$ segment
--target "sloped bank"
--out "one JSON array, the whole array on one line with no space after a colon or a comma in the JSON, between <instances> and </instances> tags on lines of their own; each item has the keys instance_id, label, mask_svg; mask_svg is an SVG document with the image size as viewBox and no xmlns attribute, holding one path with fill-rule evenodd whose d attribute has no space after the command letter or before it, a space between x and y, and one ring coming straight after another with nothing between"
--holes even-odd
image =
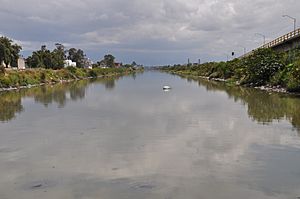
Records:
<instances>
[{"instance_id":1,"label":"sloped bank","mask_svg":"<svg viewBox=\"0 0 300 199\"><path fill-rule=\"evenodd\" d=\"M180 76L180 77L187 78L191 77L194 78L199 78L204 79L209 81L222 82L223 82L229 86L235 86L250 87L261 90L271 92L281 93L292 94L300 94L299 92L291 92L289 91L285 88L281 86L274 86L267 84L268 85L258 86L248 86L242 85L238 82L232 82L232 80L225 79L219 78L213 78L209 77L201 76L194 75L180 72L169 72L169 73Z\"/></svg>"},{"instance_id":2,"label":"sloped bank","mask_svg":"<svg viewBox=\"0 0 300 199\"><path fill-rule=\"evenodd\" d=\"M85 79L111 76L124 75L136 72L136 70L129 68L109 68L101 69L103 68L86 69L70 67L63 69L59 70L45 69L30 69L22 71L10 70L1 70L0 75L0 91L14 90L24 88L28 88L48 84L52 84L68 82Z\"/></svg>"},{"instance_id":3,"label":"sloped bank","mask_svg":"<svg viewBox=\"0 0 300 199\"><path fill-rule=\"evenodd\" d=\"M275 52L270 49L259 49L250 56L226 62L212 62L196 65L178 65L162 67L161 70L167 72L181 75L196 76L213 80L223 81L233 85L239 85L247 87L252 87L270 91L282 92L299 93L300 91L300 49L295 49L290 52Z\"/></svg>"}]
</instances>

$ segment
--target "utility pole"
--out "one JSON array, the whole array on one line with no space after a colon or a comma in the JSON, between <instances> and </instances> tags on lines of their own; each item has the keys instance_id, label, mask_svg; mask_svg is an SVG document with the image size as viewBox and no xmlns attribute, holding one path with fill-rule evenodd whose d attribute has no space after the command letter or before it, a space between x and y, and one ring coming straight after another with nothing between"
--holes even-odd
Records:
<instances>
[{"instance_id":1,"label":"utility pole","mask_svg":"<svg viewBox=\"0 0 300 199\"><path fill-rule=\"evenodd\" d=\"M284 15L281 17L287 17L293 20L294 24L294 32L296 29L296 23L297 19L288 15Z\"/></svg>"},{"instance_id":2,"label":"utility pole","mask_svg":"<svg viewBox=\"0 0 300 199\"><path fill-rule=\"evenodd\" d=\"M255 33L255 35L258 35L263 37L263 41L264 41L263 45L265 45L266 41L266 36L260 33Z\"/></svg>"},{"instance_id":3,"label":"utility pole","mask_svg":"<svg viewBox=\"0 0 300 199\"><path fill-rule=\"evenodd\" d=\"M237 47L243 48L243 56L245 56L246 52L246 47L238 45L240 46Z\"/></svg>"},{"instance_id":4,"label":"utility pole","mask_svg":"<svg viewBox=\"0 0 300 199\"><path fill-rule=\"evenodd\" d=\"M243 47L244 51L244 55L246 55L246 47Z\"/></svg>"},{"instance_id":5,"label":"utility pole","mask_svg":"<svg viewBox=\"0 0 300 199\"><path fill-rule=\"evenodd\" d=\"M229 60L229 55L227 54L223 54L226 55L227 59L227 63Z\"/></svg>"}]
</instances>

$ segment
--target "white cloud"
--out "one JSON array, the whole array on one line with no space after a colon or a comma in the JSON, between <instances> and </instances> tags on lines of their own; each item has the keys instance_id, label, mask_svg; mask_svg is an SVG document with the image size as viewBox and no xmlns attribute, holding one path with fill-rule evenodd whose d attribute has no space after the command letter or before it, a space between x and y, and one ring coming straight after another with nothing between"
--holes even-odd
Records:
<instances>
[{"instance_id":1,"label":"white cloud","mask_svg":"<svg viewBox=\"0 0 300 199\"><path fill-rule=\"evenodd\" d=\"M184 59L190 54L191 58L201 57L205 60L212 60L224 58L224 54L232 51L243 52L238 46L244 46L251 49L260 45L260 38L255 37L254 33L259 32L265 34L269 40L292 30L293 23L281 17L284 13L300 18L298 10L300 2L295 0L282 1L276 0L156 0L149 1L143 0L131 0L127 1L115 0L89 0L85 1L75 0L55 0L48 2L36 0L25 0L21 2L16 0L0 0L0 20L2 32L9 37L22 41L41 44L53 41L58 41L62 43L70 43L89 51L112 49L119 52L124 52L128 49L126 56L134 56L133 51L144 53L151 51L161 52L162 50L171 52L184 49L186 53L180 57L176 55L167 57L166 63L174 63ZM152 54L146 59L141 60L147 64L151 64L153 59ZM25 45L24 50L33 50ZM161 58L164 59L164 53L160 53Z\"/></svg>"}]
</instances>

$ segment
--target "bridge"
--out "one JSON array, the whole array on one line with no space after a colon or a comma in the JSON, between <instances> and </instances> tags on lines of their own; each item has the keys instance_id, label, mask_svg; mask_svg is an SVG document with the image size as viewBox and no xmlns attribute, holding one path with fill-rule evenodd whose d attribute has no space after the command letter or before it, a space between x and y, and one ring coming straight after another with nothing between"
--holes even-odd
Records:
<instances>
[{"instance_id":1,"label":"bridge","mask_svg":"<svg viewBox=\"0 0 300 199\"><path fill-rule=\"evenodd\" d=\"M296 48L300 47L300 28L298 29L296 29L296 30L286 34L260 47L261 48L271 48L276 51L287 51Z\"/></svg>"},{"instance_id":2,"label":"bridge","mask_svg":"<svg viewBox=\"0 0 300 199\"><path fill-rule=\"evenodd\" d=\"M280 37L276 38L276 39L261 46L257 49L264 48L270 48L276 51L288 51L292 49L299 48L300 48L300 28L299 28ZM249 52L242 56L240 58L248 56L252 54L254 50L250 52Z\"/></svg>"}]
</instances>

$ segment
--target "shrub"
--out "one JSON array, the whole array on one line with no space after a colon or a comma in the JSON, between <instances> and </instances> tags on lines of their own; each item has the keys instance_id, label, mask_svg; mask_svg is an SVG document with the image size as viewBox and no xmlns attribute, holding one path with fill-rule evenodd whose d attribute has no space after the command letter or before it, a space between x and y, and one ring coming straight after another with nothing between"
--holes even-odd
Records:
<instances>
[{"instance_id":1,"label":"shrub","mask_svg":"<svg viewBox=\"0 0 300 199\"><path fill-rule=\"evenodd\" d=\"M267 83L273 75L279 71L283 66L283 60L280 56L270 49L260 49L256 51L255 50L254 54L245 59L245 63L244 61L246 71L245 71L247 75L245 80L244 83L249 84L258 85L262 85Z\"/></svg>"},{"instance_id":2,"label":"shrub","mask_svg":"<svg viewBox=\"0 0 300 199\"><path fill-rule=\"evenodd\" d=\"M93 70L89 70L88 75L90 77L96 78L98 76L96 72Z\"/></svg>"},{"instance_id":3,"label":"shrub","mask_svg":"<svg viewBox=\"0 0 300 199\"><path fill-rule=\"evenodd\" d=\"M41 83L46 83L46 74L43 70L40 74L40 79Z\"/></svg>"},{"instance_id":4,"label":"shrub","mask_svg":"<svg viewBox=\"0 0 300 199\"><path fill-rule=\"evenodd\" d=\"M299 60L293 65L291 66L293 66L290 70L287 76L288 76L288 78L287 87L288 91L293 92L299 92L300 90L300 60Z\"/></svg>"},{"instance_id":5,"label":"shrub","mask_svg":"<svg viewBox=\"0 0 300 199\"><path fill-rule=\"evenodd\" d=\"M68 66L66 69L70 72L74 74L76 73L77 69L76 67Z\"/></svg>"},{"instance_id":6,"label":"shrub","mask_svg":"<svg viewBox=\"0 0 300 199\"><path fill-rule=\"evenodd\" d=\"M4 76L3 76L1 77L0 78L0 87L5 88L9 88L11 86L11 82L9 78Z\"/></svg>"},{"instance_id":7,"label":"shrub","mask_svg":"<svg viewBox=\"0 0 300 199\"><path fill-rule=\"evenodd\" d=\"M87 71L84 70L86 69L79 68L81 69L77 69L75 75L76 77L80 79L86 77L87 77Z\"/></svg>"}]
</instances>

